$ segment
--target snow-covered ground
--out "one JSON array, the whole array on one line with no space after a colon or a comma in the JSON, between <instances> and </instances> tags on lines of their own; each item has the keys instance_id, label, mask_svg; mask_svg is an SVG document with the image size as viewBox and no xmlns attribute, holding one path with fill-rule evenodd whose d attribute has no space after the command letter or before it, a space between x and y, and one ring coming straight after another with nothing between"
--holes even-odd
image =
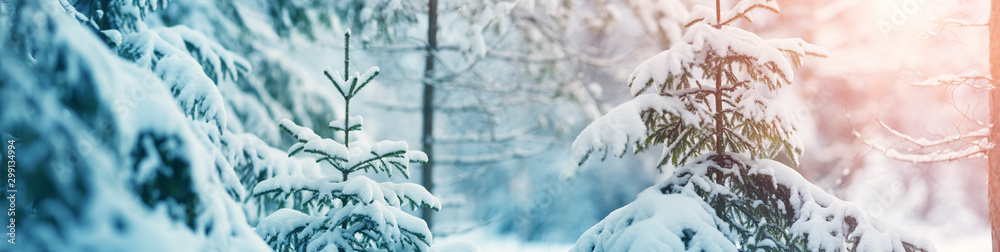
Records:
<instances>
[{"instance_id":1,"label":"snow-covered ground","mask_svg":"<svg viewBox=\"0 0 1000 252\"><path fill-rule=\"evenodd\" d=\"M935 245L938 251L944 252L981 251L990 251L991 246L990 233L990 229L982 227L973 228L961 233L953 234L932 235L937 228L931 226L905 225L900 226L913 232L926 235Z\"/></svg>"},{"instance_id":2,"label":"snow-covered ground","mask_svg":"<svg viewBox=\"0 0 1000 252\"><path fill-rule=\"evenodd\" d=\"M473 247L480 252L557 252L568 251L574 245L570 243L526 242L512 234L498 234L482 229L477 229L467 233L443 237L435 239L435 244L432 248L436 252L459 251L455 249ZM960 232L944 233L942 228L914 222L915 223L899 223L900 228L929 238L940 252L962 252L989 251L991 247L990 230L984 227L973 228Z\"/></svg>"},{"instance_id":3,"label":"snow-covered ground","mask_svg":"<svg viewBox=\"0 0 1000 252\"><path fill-rule=\"evenodd\" d=\"M461 248L473 247L479 252L534 252L557 251L567 251L574 245L570 243L527 242L511 234L502 235L493 233L484 229L477 229L467 233L439 238L435 239L435 244L431 249L436 252L446 252Z\"/></svg>"},{"instance_id":4,"label":"snow-covered ground","mask_svg":"<svg viewBox=\"0 0 1000 252\"><path fill-rule=\"evenodd\" d=\"M525 241L511 234L497 234L484 229L477 229L467 233L437 238L433 247L434 251L445 252L461 248L473 247L480 252L545 252L568 251L574 245L570 243L532 242ZM939 252L958 252L989 251L991 247L990 230L984 227L971 228L961 232L945 233L943 228L916 222L912 223L900 223L899 227L905 230L922 235L931 240Z\"/></svg>"}]
</instances>

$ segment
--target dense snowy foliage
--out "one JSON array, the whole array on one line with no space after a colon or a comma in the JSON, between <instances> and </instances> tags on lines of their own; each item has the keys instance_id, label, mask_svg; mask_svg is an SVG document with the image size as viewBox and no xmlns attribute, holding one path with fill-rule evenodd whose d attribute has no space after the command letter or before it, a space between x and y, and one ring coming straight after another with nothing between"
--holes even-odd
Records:
<instances>
[{"instance_id":1,"label":"dense snowy foliage","mask_svg":"<svg viewBox=\"0 0 1000 252\"><path fill-rule=\"evenodd\" d=\"M216 250L221 251L269 251L247 223L239 202L245 191L236 179L236 175L216 145L220 134L220 107L194 105L208 99L219 99L214 86L190 56L165 47L177 60L162 59L157 70L119 58L97 37L80 23L85 17L76 13L70 5L56 1L22 1L5 5L14 12L1 22L6 35L2 39L3 70L2 128L17 138L19 148L17 198L18 240L15 246L19 249L53 251L129 251L139 247L162 251ZM189 82L169 81L178 78L196 78Z\"/></svg>"},{"instance_id":2,"label":"dense snowy foliage","mask_svg":"<svg viewBox=\"0 0 1000 252\"><path fill-rule=\"evenodd\" d=\"M626 251L639 248L655 251L737 251L737 246L749 250L780 251L931 251L933 247L925 240L907 233L890 224L874 219L856 205L838 199L807 181L793 169L772 160L752 160L740 154L728 153L733 168L723 168L712 161L714 155L705 155L677 169L674 175L641 193L635 202L616 211L585 233L576 244L574 251ZM726 199L724 214L718 217L718 201L721 197ZM727 171L725 183L720 184L711 179Z\"/></svg>"},{"instance_id":3,"label":"dense snowy foliage","mask_svg":"<svg viewBox=\"0 0 1000 252\"><path fill-rule=\"evenodd\" d=\"M792 81L792 68L801 65L801 58L807 55L824 56L826 51L797 39L762 39L752 33L730 26L733 21L742 18L750 21L750 11L758 8L778 12L777 2L766 0L737 2L729 11L697 5L689 18L690 22L682 43L676 44L637 67L629 78L633 99L619 106L586 128L574 143L574 155L582 163L596 153L602 159L610 152L621 157L631 147L636 153L662 144L663 150L658 167L679 165L670 177L640 194L636 202L620 209L586 232L576 244L574 251L629 251L625 243L635 246L630 248L663 251L726 251L749 250L782 251L917 251L934 250L929 243L871 218L859 208L835 198L811 184L792 169L777 162L767 160L783 149L794 163L802 152L801 144L794 134L795 126L780 105L765 97L766 91L774 91ZM648 205L654 200L669 201L657 207ZM642 239L655 241L633 243Z\"/></svg>"},{"instance_id":4,"label":"dense snowy foliage","mask_svg":"<svg viewBox=\"0 0 1000 252\"><path fill-rule=\"evenodd\" d=\"M629 77L631 92L636 98L619 106L607 116L585 130L574 144L575 155L583 162L593 151L587 146L596 146L601 159L609 151L618 156L624 155L626 146L642 151L650 144L668 141L660 165L684 163L687 158L717 147L707 142L717 134L713 130L724 130L725 145L738 152L746 151L757 157L772 156L783 148L793 159L802 153L801 143L791 135L794 126L781 105L773 103L756 89L763 87L773 91L789 83L792 78L792 64L783 56L788 53L797 67L804 55L825 55L824 50L797 39L774 39L764 40L752 33L730 26L721 26L705 20L715 20L714 11L709 18L698 15L709 15L702 11L692 13L690 28L680 43L644 62ZM716 109L735 122L723 122L723 128L716 129ZM724 93L721 103L711 104L707 97L717 95L717 89ZM776 4L767 1L769 9L776 9ZM652 87L655 94L641 94ZM720 73L726 76L716 75L716 69L727 68ZM650 139L644 138L648 132L655 132ZM723 13L730 16L741 15L730 13L735 10ZM714 108L723 103L727 108ZM658 117L668 117L663 120L652 120ZM741 13L750 11L744 8Z\"/></svg>"}]
</instances>

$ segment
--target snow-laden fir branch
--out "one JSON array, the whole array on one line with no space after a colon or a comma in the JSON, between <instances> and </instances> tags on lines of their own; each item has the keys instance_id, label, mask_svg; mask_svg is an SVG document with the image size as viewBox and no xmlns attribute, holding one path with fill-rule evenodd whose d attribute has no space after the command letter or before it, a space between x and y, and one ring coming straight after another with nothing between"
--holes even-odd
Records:
<instances>
[{"instance_id":1,"label":"snow-laden fir branch","mask_svg":"<svg viewBox=\"0 0 1000 252\"><path fill-rule=\"evenodd\" d=\"M431 235L423 221L394 207L385 207L380 201L365 205L346 205L334 214L323 216L311 216L292 209L280 209L260 222L255 230L279 251L363 250L367 247L389 251L427 251Z\"/></svg>"},{"instance_id":2,"label":"snow-laden fir branch","mask_svg":"<svg viewBox=\"0 0 1000 252\"><path fill-rule=\"evenodd\" d=\"M758 9L764 9L774 13L779 13L779 8L776 1L772 0L745 0L739 2L733 7L726 11L721 11L720 15L716 15L717 9L699 5L694 6L690 14L687 19L687 26L697 23L705 23L709 25L719 27L727 25L739 19L743 19L749 22L754 21L749 12Z\"/></svg>"},{"instance_id":3,"label":"snow-laden fir branch","mask_svg":"<svg viewBox=\"0 0 1000 252\"><path fill-rule=\"evenodd\" d=\"M440 209L441 205L440 201L419 185L411 183L397 183L385 182L379 183L363 176L349 179L343 182L334 182L329 178L304 178L300 176L279 175L258 184L252 193L256 197L265 196L275 198L287 198L303 192L310 192L296 203L296 209L317 209L321 206L332 207L345 204L367 204L377 200L386 202L390 206L398 207L409 206L413 209L421 208Z\"/></svg>"},{"instance_id":4,"label":"snow-laden fir branch","mask_svg":"<svg viewBox=\"0 0 1000 252\"><path fill-rule=\"evenodd\" d=\"M409 179L408 163L426 163L427 155L419 151L408 150L407 142L395 141L381 141L369 146L359 143L349 149L347 146L328 138L321 138L310 129L296 125L288 119L281 120L280 127L295 138L297 142L288 149L289 156L305 153L316 155L316 163L327 163L332 167L344 173L350 173L358 171L384 172L390 175L396 170L405 177ZM355 116L353 121L358 122L362 121L361 116Z\"/></svg>"},{"instance_id":5,"label":"snow-laden fir branch","mask_svg":"<svg viewBox=\"0 0 1000 252\"><path fill-rule=\"evenodd\" d=\"M598 157L602 160L606 158L609 153L619 157L623 156L629 147L637 152L647 146L646 140L649 130L646 126L643 115L646 111L670 117L685 126L695 128L705 124L713 124L714 120L708 108L700 106L692 107L696 110L688 110L685 102L678 97L668 96L662 96L655 94L640 94L633 99L615 108L583 130L572 145L574 159L581 164L593 155Z\"/></svg>"},{"instance_id":6,"label":"snow-laden fir branch","mask_svg":"<svg viewBox=\"0 0 1000 252\"><path fill-rule=\"evenodd\" d=\"M175 47L183 49L189 54L200 62L204 71L214 82L218 83L224 81L236 81L241 77L253 71L251 64L247 60L233 52L229 51L216 42L208 38L205 34L191 29L185 26L175 26L168 28L160 28L152 29L155 31L169 43Z\"/></svg>"},{"instance_id":7,"label":"snow-laden fir branch","mask_svg":"<svg viewBox=\"0 0 1000 252\"><path fill-rule=\"evenodd\" d=\"M125 35L120 45L114 49L117 54L155 72L164 82L168 84L172 93L190 117L215 124L220 134L226 128L227 122L225 102L219 91L215 81L206 73L220 72L222 67L209 67L199 68L200 64L193 56L199 55L204 59L222 60L215 58L207 58L212 49L199 49L197 54L188 53L185 49L178 48L177 44L188 44L177 31L195 38L192 31L180 28L168 29L164 28L139 32ZM229 60L242 62L246 60L229 58ZM211 68L216 71L203 72Z\"/></svg>"},{"instance_id":8,"label":"snow-laden fir branch","mask_svg":"<svg viewBox=\"0 0 1000 252\"><path fill-rule=\"evenodd\" d=\"M714 89L714 82L694 81L700 78L706 78L711 71L706 71L698 60L712 56L721 57L723 62L731 62L741 65L745 73L765 85L772 91L790 82L793 78L792 69L800 64L796 59L806 55L824 56L828 53L820 47L806 43L800 39L762 39L755 34L733 27L726 26L719 29L703 24L693 24L683 38L683 43L676 44L669 49L643 62L628 78L633 96L641 93L651 86L658 92L704 86ZM792 55L793 63L785 59L786 54ZM737 83L729 84L742 85Z\"/></svg>"},{"instance_id":9,"label":"snow-laden fir branch","mask_svg":"<svg viewBox=\"0 0 1000 252\"><path fill-rule=\"evenodd\" d=\"M933 251L933 246L926 240L908 233L892 225L873 218L856 205L840 200L809 182L793 169L777 162L768 160L752 160L740 154L730 153L729 165L740 169L725 168L713 161L712 155L703 156L677 169L671 177L643 191L634 202L616 211L584 233L571 251L626 251L639 248L660 251L737 251L736 243L750 250L774 251ZM719 199L726 199L725 217L716 216L717 210L712 208ZM720 184L711 178L724 173L726 184Z\"/></svg>"},{"instance_id":10,"label":"snow-laden fir branch","mask_svg":"<svg viewBox=\"0 0 1000 252\"><path fill-rule=\"evenodd\" d=\"M148 247L164 251L268 251L248 223L240 201L245 192L231 166L232 162L219 145L220 137L227 137L224 104L212 80L204 71L204 62L199 62L186 48L172 45L164 40L173 29L147 30L142 18L147 12L161 8L164 1L73 1L42 0L5 3L16 15L0 18L0 29L7 35L0 39L0 61L1 91L7 98L0 101L0 128L21 130L21 134L37 136L19 146L35 150L23 157L36 162L19 166L18 175L32 177L18 186L28 192L17 200L28 203L17 210L19 232L16 247L30 251L115 251L134 250L138 240ZM137 57L122 57L121 49L136 49ZM75 11L85 6L91 18ZM31 202L40 203L56 207L34 207ZM72 171L72 179L66 179L66 171ZM98 25L105 29L121 30L91 30ZM30 113L22 105L34 106Z\"/></svg>"}]
</instances>

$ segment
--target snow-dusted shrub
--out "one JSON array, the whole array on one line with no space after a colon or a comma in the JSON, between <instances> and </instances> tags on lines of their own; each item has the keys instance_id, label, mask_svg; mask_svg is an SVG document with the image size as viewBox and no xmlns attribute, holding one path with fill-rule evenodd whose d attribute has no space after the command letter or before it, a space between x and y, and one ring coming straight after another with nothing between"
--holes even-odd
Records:
<instances>
[{"instance_id":1,"label":"snow-dusted shrub","mask_svg":"<svg viewBox=\"0 0 1000 252\"><path fill-rule=\"evenodd\" d=\"M729 25L740 19L750 20L750 10L761 9L778 12L775 0L744 0L727 11L716 3L715 9L695 5L689 17L688 29L681 42L649 59L634 70L628 80L635 98L619 106L583 130L573 145L574 156L582 163L595 154L603 158L610 152L621 157L631 147L636 153L657 145L664 147L658 167L677 166L670 177L640 194L635 202L616 211L586 232L578 241L573 251L885 251L931 251L934 247L923 240L871 218L857 207L840 200L809 183L791 168L768 159L783 151L795 162L802 151L802 145L794 135L795 126L785 109L765 96L793 80L793 68L798 67L805 56L825 56L825 50L798 39L763 39L752 33Z\"/></svg>"},{"instance_id":2,"label":"snow-dusted shrub","mask_svg":"<svg viewBox=\"0 0 1000 252\"><path fill-rule=\"evenodd\" d=\"M423 220L403 212L401 208L408 205L413 209L423 207L438 210L441 205L440 201L420 185L409 183L375 182L363 173L384 173L389 176L400 174L409 178L409 164L426 162L426 155L419 151L409 150L406 142L381 141L371 145L358 141L351 142L351 131L360 131L363 121L361 116L350 116L350 101L379 74L378 67L373 67L363 74L356 73L345 78L338 72L324 72L338 92L345 100L345 119L330 122L329 127L338 133L343 132L343 142L318 136L311 129L299 126L287 119L280 122L280 128L298 141L288 149L289 156L304 156L314 158L326 174L319 177L311 177L291 175L279 175L258 183L253 191L255 196L274 199L285 199L279 203L285 207L262 219L257 226L257 231L275 250L282 251L364 251L374 249L393 251L427 251L432 241L432 235ZM345 74L348 70L350 31L345 36Z\"/></svg>"}]
</instances>

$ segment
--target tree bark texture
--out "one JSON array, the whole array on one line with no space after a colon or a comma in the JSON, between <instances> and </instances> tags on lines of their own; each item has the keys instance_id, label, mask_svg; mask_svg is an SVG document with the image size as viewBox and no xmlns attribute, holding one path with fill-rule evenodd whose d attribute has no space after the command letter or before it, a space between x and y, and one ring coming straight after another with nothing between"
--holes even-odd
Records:
<instances>
[{"instance_id":1,"label":"tree bark texture","mask_svg":"<svg viewBox=\"0 0 1000 252\"><path fill-rule=\"evenodd\" d=\"M996 252L1000 252L1000 146L996 146L1000 143L1000 0L992 0L991 3L989 22L989 67L991 83L992 88L989 92L990 122L990 130L989 137L990 141L994 147L988 150L988 194L989 216L992 233L992 251Z\"/></svg>"},{"instance_id":2,"label":"tree bark texture","mask_svg":"<svg viewBox=\"0 0 1000 252\"><path fill-rule=\"evenodd\" d=\"M423 120L422 135L422 146L423 150L427 155L427 162L422 167L422 183L428 192L433 192L433 164L434 160L433 149L433 121L434 109L433 105L434 93L434 86L431 80L433 76L434 66L434 54L437 48L437 41L436 37L437 25L437 15L438 13L437 0L430 0L429 4L427 34L428 43L426 49L423 98L422 109ZM432 215L433 211L429 209L424 209L421 216L427 224L429 230L431 230L432 224Z\"/></svg>"}]
</instances>

